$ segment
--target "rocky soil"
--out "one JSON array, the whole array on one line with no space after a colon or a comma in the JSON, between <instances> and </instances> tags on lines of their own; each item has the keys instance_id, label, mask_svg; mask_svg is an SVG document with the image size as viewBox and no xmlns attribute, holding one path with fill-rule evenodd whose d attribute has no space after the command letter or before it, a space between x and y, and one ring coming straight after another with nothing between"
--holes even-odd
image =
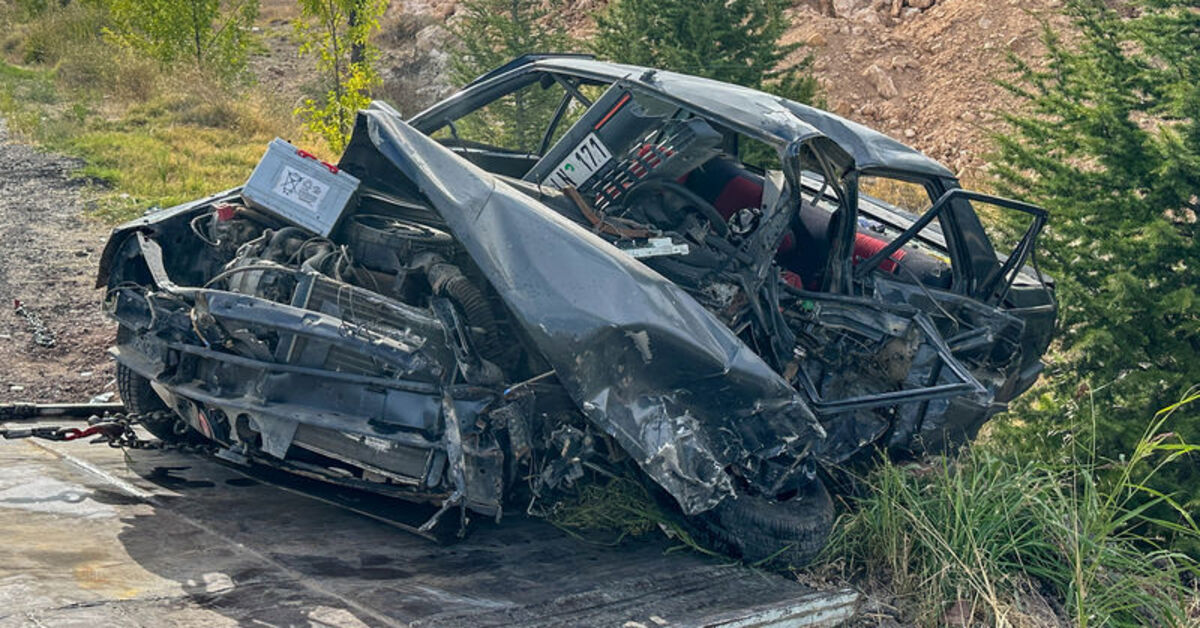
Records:
<instances>
[{"instance_id":1,"label":"rocky soil","mask_svg":"<svg viewBox=\"0 0 1200 628\"><path fill-rule=\"evenodd\" d=\"M1020 105L996 80L1010 77L1009 55L1036 62L1041 50L1041 19L1059 27L1065 24L1055 11L1062 3L1056 0L831 0L836 18L822 11L817 0L800 3L792 12L794 25L785 40L805 43L814 57L814 71L821 81L830 110L886 133L948 165L969 180L980 175L989 148L988 133L996 128L997 113Z\"/></svg>"},{"instance_id":2,"label":"rocky soil","mask_svg":"<svg viewBox=\"0 0 1200 628\"><path fill-rule=\"evenodd\" d=\"M789 14L793 24L784 42L807 44L794 61L810 52L830 110L884 132L938 159L968 179L979 176L989 147L988 134L995 126L998 112L1017 106L1016 100L994 81L1008 76L1008 54L1035 60L1040 51L1041 18L1058 27L1064 22L1053 10L1061 6L1061 0L797 0ZM448 43L444 24L455 17L462 0L393 0L380 42L384 49L385 97L407 113L414 113L448 91L444 75ZM586 37L593 27L590 15L604 6L606 0L567 0L567 23L577 36Z\"/></svg>"},{"instance_id":3,"label":"rocky soil","mask_svg":"<svg viewBox=\"0 0 1200 628\"><path fill-rule=\"evenodd\" d=\"M86 204L81 197L82 182L70 175L80 164L75 160L38 151L10 140L4 122L0 119L0 293L6 300L0 304L0 402L80 402L102 393L115 390L112 363L105 352L116 331L100 312L102 291L93 289L98 261L109 229L85 216ZM15 309L16 302L42 322L44 346L37 343L29 321Z\"/></svg>"}]
</instances>

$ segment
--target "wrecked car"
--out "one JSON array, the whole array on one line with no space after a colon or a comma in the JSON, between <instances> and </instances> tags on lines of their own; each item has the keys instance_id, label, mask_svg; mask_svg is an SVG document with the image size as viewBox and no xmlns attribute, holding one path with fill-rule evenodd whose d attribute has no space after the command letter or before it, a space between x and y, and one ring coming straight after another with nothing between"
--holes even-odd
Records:
<instances>
[{"instance_id":1,"label":"wrecked car","mask_svg":"<svg viewBox=\"0 0 1200 628\"><path fill-rule=\"evenodd\" d=\"M282 141L274 143L246 186L148 215L114 229L98 273L107 311L120 325L113 353L124 404L162 439L203 438L227 460L268 466L437 507L421 529L463 531L470 515L495 518L595 474L635 473L680 511L699 539L735 556L803 563L822 547L831 526L830 470L875 459L953 450L1037 379L1056 315L1052 283L1036 269L1036 244L1047 215L1040 208L961 189L952 171L886 136L826 112L757 91L691 76L567 55L536 55L519 58L408 120L380 101L360 113L341 161L327 165ZM976 210L1023 217L1012 248L998 253ZM901 187L909 206L867 192Z\"/></svg>"}]
</instances>

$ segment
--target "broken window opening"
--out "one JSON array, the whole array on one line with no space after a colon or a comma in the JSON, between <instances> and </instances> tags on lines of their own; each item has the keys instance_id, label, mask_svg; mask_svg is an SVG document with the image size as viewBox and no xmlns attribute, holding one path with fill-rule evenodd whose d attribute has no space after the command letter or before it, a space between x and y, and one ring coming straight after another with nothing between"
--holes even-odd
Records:
<instances>
[{"instance_id":1,"label":"broken window opening","mask_svg":"<svg viewBox=\"0 0 1200 628\"><path fill-rule=\"evenodd\" d=\"M454 113L442 120L441 126L430 134L434 138L490 172L521 178L591 105L598 86L578 80L547 73L538 73L523 80L518 87L504 92L464 113Z\"/></svg>"}]
</instances>

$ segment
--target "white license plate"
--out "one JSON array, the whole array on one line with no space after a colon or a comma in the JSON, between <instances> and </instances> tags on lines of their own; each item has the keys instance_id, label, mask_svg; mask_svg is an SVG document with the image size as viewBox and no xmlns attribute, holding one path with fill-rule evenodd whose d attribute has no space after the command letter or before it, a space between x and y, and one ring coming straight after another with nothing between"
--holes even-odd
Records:
<instances>
[{"instance_id":1,"label":"white license plate","mask_svg":"<svg viewBox=\"0 0 1200 628\"><path fill-rule=\"evenodd\" d=\"M612 155L593 132L587 136L584 141L543 180L544 185L560 189L569 186L579 188L603 166L612 160Z\"/></svg>"}]
</instances>

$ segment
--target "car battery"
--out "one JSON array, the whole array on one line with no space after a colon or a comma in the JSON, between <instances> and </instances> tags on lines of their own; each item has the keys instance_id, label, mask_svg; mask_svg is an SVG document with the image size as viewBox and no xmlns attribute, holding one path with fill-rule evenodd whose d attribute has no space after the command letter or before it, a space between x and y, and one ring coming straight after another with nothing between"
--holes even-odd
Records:
<instances>
[{"instance_id":1,"label":"car battery","mask_svg":"<svg viewBox=\"0 0 1200 628\"><path fill-rule=\"evenodd\" d=\"M360 183L359 179L331 164L327 163L277 137L269 145L266 153L253 172L242 190L242 197L247 205L314 232L324 237L328 237L353 201Z\"/></svg>"}]
</instances>

